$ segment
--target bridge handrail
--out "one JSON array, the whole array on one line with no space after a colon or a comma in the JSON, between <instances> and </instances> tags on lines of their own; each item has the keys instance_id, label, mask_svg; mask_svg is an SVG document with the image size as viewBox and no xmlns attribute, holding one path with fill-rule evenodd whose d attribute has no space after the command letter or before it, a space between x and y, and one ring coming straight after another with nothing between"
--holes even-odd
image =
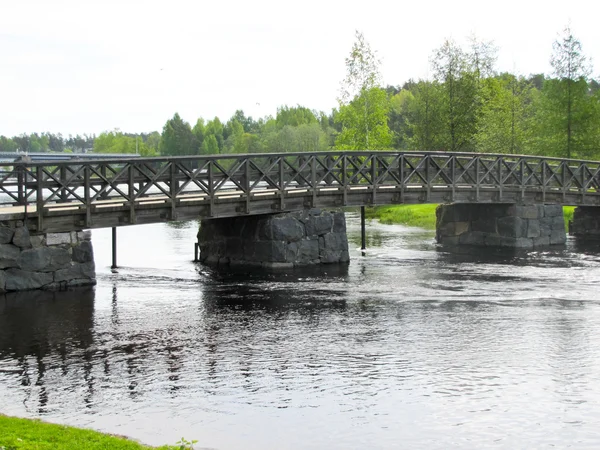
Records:
<instances>
[{"instance_id":1,"label":"bridge handrail","mask_svg":"<svg viewBox=\"0 0 600 450\"><path fill-rule=\"evenodd\" d=\"M0 209L10 206L35 206L41 227L43 217L56 205L70 204L85 212L87 222L102 202L119 201L122 207L129 208L133 219L140 200L151 199L170 203L174 218L178 207L192 195L212 207L232 196L245 199L245 213L251 213L251 204L260 195L275 195L282 211L292 191L302 191L315 205L317 196L339 195L341 205L347 204L347 199L356 189L364 190L363 201L377 205L377 195L393 193L401 203L409 190L422 192L422 203L441 198L437 193L444 192L444 201L453 201L461 195L480 201L481 193L500 202L523 198L527 195L539 195L540 201L579 202L593 202L600 204L600 162L531 155L420 151L328 151L309 153L278 153L207 155L140 158L0 163Z\"/></svg>"}]
</instances>

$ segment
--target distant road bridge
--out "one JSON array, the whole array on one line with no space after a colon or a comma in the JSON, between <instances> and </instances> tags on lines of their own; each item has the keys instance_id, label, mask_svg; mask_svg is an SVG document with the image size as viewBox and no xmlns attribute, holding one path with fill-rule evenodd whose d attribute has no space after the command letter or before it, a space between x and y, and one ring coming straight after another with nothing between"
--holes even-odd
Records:
<instances>
[{"instance_id":1,"label":"distant road bridge","mask_svg":"<svg viewBox=\"0 0 600 450\"><path fill-rule=\"evenodd\" d=\"M59 161L82 160L95 160L104 159L127 158L132 159L140 156L136 154L117 154L87 153L74 153L62 152L58 153L44 152L0 152L0 162L2 163L42 161Z\"/></svg>"},{"instance_id":2,"label":"distant road bridge","mask_svg":"<svg viewBox=\"0 0 600 450\"><path fill-rule=\"evenodd\" d=\"M259 154L145 158L136 157L99 159L97 154L78 155L86 158L75 161L38 161L0 164L0 221L21 220L34 232L55 232L191 219L205 219L253 215L317 207L321 208L410 203L535 203L589 206L600 206L600 162L501 154L377 151L347 151L338 152Z\"/></svg>"}]
</instances>

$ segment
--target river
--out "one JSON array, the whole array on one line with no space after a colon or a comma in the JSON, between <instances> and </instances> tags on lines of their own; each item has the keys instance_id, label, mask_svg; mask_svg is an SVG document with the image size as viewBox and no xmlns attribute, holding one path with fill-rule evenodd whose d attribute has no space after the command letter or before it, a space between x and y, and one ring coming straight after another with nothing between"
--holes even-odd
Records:
<instances>
[{"instance_id":1,"label":"river","mask_svg":"<svg viewBox=\"0 0 600 450\"><path fill-rule=\"evenodd\" d=\"M96 288L57 293L20 293L0 297L0 412L126 435L151 445L173 444L181 438L196 439L200 448L239 449L543 448L600 448L600 248L580 247L573 240L558 250L512 254L488 250L452 254L437 247L430 231L368 222L367 252L361 255L358 218L347 214L352 261L348 267L324 266L318 269L278 273L212 271L192 262L197 222L118 228L118 272L110 271L110 229L92 231L98 282Z\"/></svg>"}]
</instances>

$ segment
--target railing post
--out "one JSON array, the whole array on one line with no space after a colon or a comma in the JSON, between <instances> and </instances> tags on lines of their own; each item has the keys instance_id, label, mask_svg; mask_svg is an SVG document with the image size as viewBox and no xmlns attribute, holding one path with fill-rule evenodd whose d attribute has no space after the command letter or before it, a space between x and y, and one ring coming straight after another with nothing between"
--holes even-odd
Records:
<instances>
[{"instance_id":1,"label":"railing post","mask_svg":"<svg viewBox=\"0 0 600 450\"><path fill-rule=\"evenodd\" d=\"M86 223L86 227L92 227L91 212L92 207L90 199L90 170L89 165L84 165L84 197L86 209L86 217L85 221Z\"/></svg>"},{"instance_id":2,"label":"railing post","mask_svg":"<svg viewBox=\"0 0 600 450\"><path fill-rule=\"evenodd\" d=\"M59 170L60 174L60 180L62 187L61 186L59 197L62 202L66 202L67 200L67 192L65 188L66 180L66 167L65 165L61 165Z\"/></svg>"},{"instance_id":3,"label":"railing post","mask_svg":"<svg viewBox=\"0 0 600 450\"><path fill-rule=\"evenodd\" d=\"M176 165L174 161L170 161L170 190L171 212L171 220L177 220L177 215L176 209L177 199L178 183L176 179Z\"/></svg>"},{"instance_id":4,"label":"railing post","mask_svg":"<svg viewBox=\"0 0 600 450\"><path fill-rule=\"evenodd\" d=\"M36 196L36 200L37 224L37 232L43 231L43 207L44 203L43 198L43 166L37 166L36 169L37 189Z\"/></svg>"},{"instance_id":5,"label":"railing post","mask_svg":"<svg viewBox=\"0 0 600 450\"><path fill-rule=\"evenodd\" d=\"M316 207L317 197L317 185L316 164L316 157L315 155L311 155L311 175L312 197L312 208Z\"/></svg>"},{"instance_id":6,"label":"railing post","mask_svg":"<svg viewBox=\"0 0 600 450\"><path fill-rule=\"evenodd\" d=\"M345 152L342 156L342 175L341 180L342 178L343 200L343 205L346 206L347 204L348 181L347 178L347 155Z\"/></svg>"},{"instance_id":7,"label":"railing post","mask_svg":"<svg viewBox=\"0 0 600 450\"><path fill-rule=\"evenodd\" d=\"M245 173L244 188L246 196L246 205L245 210L246 214L250 214L250 203L251 199L250 186L250 162L249 158L245 158Z\"/></svg>"},{"instance_id":8,"label":"railing post","mask_svg":"<svg viewBox=\"0 0 600 450\"><path fill-rule=\"evenodd\" d=\"M453 155L449 158L451 158L450 162L451 168L451 200L453 203L455 199L456 177L456 155Z\"/></svg>"},{"instance_id":9,"label":"railing post","mask_svg":"<svg viewBox=\"0 0 600 450\"><path fill-rule=\"evenodd\" d=\"M208 164L208 181L209 187L208 185L209 197L209 217L213 217L214 213L214 184L213 163L212 159Z\"/></svg>"},{"instance_id":10,"label":"railing post","mask_svg":"<svg viewBox=\"0 0 600 450\"><path fill-rule=\"evenodd\" d=\"M498 170L497 168L498 174L497 173L498 179L498 183L499 183L498 187L499 191L499 195L498 200L502 202L503 192L503 185L504 181L503 179L502 168L504 164L503 159L502 157L498 157Z\"/></svg>"},{"instance_id":11,"label":"railing post","mask_svg":"<svg viewBox=\"0 0 600 450\"><path fill-rule=\"evenodd\" d=\"M377 200L376 196L377 192L377 156L375 155L371 155L371 175L372 193L372 197L371 201L372 205L375 205Z\"/></svg>"},{"instance_id":12,"label":"railing post","mask_svg":"<svg viewBox=\"0 0 600 450\"><path fill-rule=\"evenodd\" d=\"M134 172L134 165L130 161L128 169L128 193L130 205L130 211L129 224L136 224L135 199L135 195Z\"/></svg>"},{"instance_id":13,"label":"railing post","mask_svg":"<svg viewBox=\"0 0 600 450\"><path fill-rule=\"evenodd\" d=\"M400 190L400 203L404 203L405 178L405 156L401 154L399 162L399 166Z\"/></svg>"},{"instance_id":14,"label":"railing post","mask_svg":"<svg viewBox=\"0 0 600 450\"><path fill-rule=\"evenodd\" d=\"M430 172L430 160L431 156L426 154L425 159L425 165L426 193L426 201L429 202L431 197L431 193Z\"/></svg>"},{"instance_id":15,"label":"railing post","mask_svg":"<svg viewBox=\"0 0 600 450\"><path fill-rule=\"evenodd\" d=\"M478 203L480 196L480 161L479 157L475 157L475 163L476 183L476 195L475 199Z\"/></svg>"},{"instance_id":16,"label":"railing post","mask_svg":"<svg viewBox=\"0 0 600 450\"><path fill-rule=\"evenodd\" d=\"M284 186L284 157L280 156L279 161L279 183L280 205L280 210L283 211L285 206L285 202L284 193L285 195Z\"/></svg>"}]
</instances>

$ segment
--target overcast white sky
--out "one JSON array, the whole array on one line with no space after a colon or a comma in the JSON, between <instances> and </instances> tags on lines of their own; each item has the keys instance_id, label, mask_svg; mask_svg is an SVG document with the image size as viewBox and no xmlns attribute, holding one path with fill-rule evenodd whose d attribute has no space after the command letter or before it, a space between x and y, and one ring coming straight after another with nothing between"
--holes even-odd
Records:
<instances>
[{"instance_id":1,"label":"overcast white sky","mask_svg":"<svg viewBox=\"0 0 600 450\"><path fill-rule=\"evenodd\" d=\"M248 1L120 0L0 0L0 135L11 136L25 132L97 133L117 128L129 132L161 131L165 121L177 112L193 125L198 117L228 119L238 108L255 117L275 114L278 105L300 105L328 112L336 106L339 84L345 73L344 59L350 52L356 28L361 30L382 61L383 83L398 85L411 78L428 77L431 52L450 37L460 42L472 33L485 40L494 40L499 49L498 69L524 74L550 72L549 59L553 40L569 21L587 56L600 62L599 8L591 0L551 1L506 0L501 2L455 0L409 1L380 0L346 1L306 0L300 3L269 0Z\"/></svg>"}]
</instances>

